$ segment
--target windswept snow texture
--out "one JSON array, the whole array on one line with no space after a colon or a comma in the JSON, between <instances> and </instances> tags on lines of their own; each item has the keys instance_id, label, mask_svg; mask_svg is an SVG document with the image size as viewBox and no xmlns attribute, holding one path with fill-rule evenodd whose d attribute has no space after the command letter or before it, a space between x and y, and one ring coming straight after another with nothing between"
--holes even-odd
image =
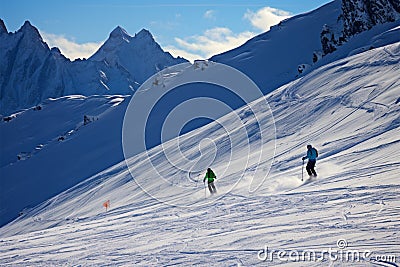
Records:
<instances>
[{"instance_id":1,"label":"windswept snow texture","mask_svg":"<svg viewBox=\"0 0 400 267\"><path fill-rule=\"evenodd\" d=\"M86 179L123 160L124 156L122 145L124 116L131 96L86 96L76 95L47 100L42 104L7 117L0 122L1 147L0 170L1 193L0 226L4 225L17 217L19 213L31 208ZM131 152L135 155L176 137L184 130L188 132L204 125L209 121L193 120L185 125L180 124L190 112L189 119L207 115L213 118L219 118L246 103L241 97L247 97L247 103L262 96L258 89L241 86L242 93L239 97L227 89L212 84L202 83L191 83L180 86L176 85L184 76L189 82L201 77L220 76L222 72L214 62L205 62L204 66L188 63L179 65L166 69L165 73L152 76L137 93L143 97L135 105L140 112L133 112L130 117L136 128L141 132L142 128L137 126L139 113L151 106L150 116L145 118L146 124L144 138L130 136ZM156 104L145 99L154 99L164 87L173 88ZM175 111L181 103L189 103L189 112L180 112ZM215 102L195 102L191 99L213 99ZM229 79L230 84L240 85L240 79ZM173 112L180 113L172 118L172 125L167 123ZM145 140L146 146L138 145ZM168 126L171 131L167 131Z\"/></svg>"},{"instance_id":2,"label":"windswept snow texture","mask_svg":"<svg viewBox=\"0 0 400 267\"><path fill-rule=\"evenodd\" d=\"M274 131L269 126L272 119L265 110L262 98L223 117L219 120L139 155L117 164L30 210L16 220L0 229L1 266L28 266L72 265L95 266L165 266L169 265L192 266L322 266L396 266L399 261L400 204L399 193L400 142L398 133L400 128L400 83L398 77L400 70L400 42L354 55L323 66L269 94L266 98L271 106L276 124L276 156L270 170L268 158L262 158L259 164L250 155L247 169L234 168L247 161L246 142L239 138L240 129L245 128L254 137L254 122L250 108L261 118L260 131ZM219 150L212 166L218 177L217 187L220 193L216 196L204 198L205 191L202 182L189 181L186 174L165 161L164 154L172 155L171 162L182 160L182 156L197 158L200 150L205 153L215 145ZM326 255L323 261L298 262L278 260L276 253L273 262L258 260L258 252L267 246L271 250L297 251L338 249L337 242L349 244L346 250L371 251L367 258L352 262L340 261L332 262ZM317 166L318 178L301 184L301 159L309 142L319 150L320 157ZM175 185L193 183L182 191L174 190L174 185L167 188L159 187L163 184L152 175L152 168L174 176ZM187 208L166 205L151 198L138 187L134 180L138 180L150 187L150 193L158 193ZM249 193L248 188L257 165L268 177L256 193ZM269 139L260 144L257 138L250 138L251 154L261 150L273 150L274 140ZM394 255L397 262L392 264L388 258L382 263L382 255ZM112 207L106 213L101 204L109 199ZM224 122L231 122L229 132L217 125ZM224 146L222 140L230 140L234 147ZM206 136L215 142L200 143ZM196 181L202 179L202 174L195 174ZM100 132L88 129L93 135ZM231 153L240 155L232 159ZM175 153L179 149L184 154ZM237 120L237 113L242 120Z\"/></svg>"}]
</instances>

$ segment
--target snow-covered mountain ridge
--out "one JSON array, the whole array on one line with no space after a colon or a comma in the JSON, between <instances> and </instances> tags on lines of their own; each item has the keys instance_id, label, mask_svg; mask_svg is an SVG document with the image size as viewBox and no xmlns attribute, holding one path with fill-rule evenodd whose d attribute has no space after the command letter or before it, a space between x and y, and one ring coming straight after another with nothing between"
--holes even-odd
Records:
<instances>
[{"instance_id":1,"label":"snow-covered mountain ridge","mask_svg":"<svg viewBox=\"0 0 400 267\"><path fill-rule=\"evenodd\" d=\"M181 58L174 58L168 53L163 51L148 31L142 30L133 37L120 27L116 27L104 45L92 56L87 60L79 60L71 62L63 56L57 48L50 50L42 40L37 30L28 21L14 34L8 32L4 23L0 18L0 61L5 63L0 66L0 114L7 115L22 108L29 108L50 97L58 97L73 94L91 95L130 94L145 80L160 69L187 61ZM316 10L288 19L275 26L271 30L252 39L242 46L211 58L214 61L227 64L240 70L252 78L263 91L267 93L315 68L333 61L321 60L324 55L331 54L345 44L351 51L363 47L377 47L372 41L373 35L364 34L363 43L352 41L358 34L373 31L378 35L377 28L384 32L399 24L400 10L398 2L393 0L336 0ZM334 54L344 57L343 52ZM380 47L390 43L380 43Z\"/></svg>"},{"instance_id":2,"label":"snow-covered mountain ridge","mask_svg":"<svg viewBox=\"0 0 400 267\"><path fill-rule=\"evenodd\" d=\"M361 51L359 48L370 49L394 43L400 40L400 32L396 30L397 37L394 35L390 38L381 38L381 42L374 42L377 36L400 26L400 12L398 2L389 0L335 0L315 10L289 18L270 28L270 30L251 39L241 46L221 54L213 56L210 60L229 65L238 69L250 77L266 94L314 69L336 60Z\"/></svg>"},{"instance_id":3,"label":"snow-covered mountain ridge","mask_svg":"<svg viewBox=\"0 0 400 267\"><path fill-rule=\"evenodd\" d=\"M267 246L271 249L293 251L337 249L337 241L346 242L351 250L372 250L371 256L359 261L343 262L324 257L322 264L348 266L390 266L390 260L382 261L380 255L399 255L398 238L400 215L398 194L400 187L398 176L400 144L397 135L400 129L400 84L397 75L400 65L400 42L354 55L323 66L280 88L264 97L221 118L217 121L113 166L34 208L0 230L2 266L63 264L102 265L128 265L157 266L170 264L181 265L253 266L258 264L298 266L300 262L286 261L261 262L256 254ZM171 163L199 157L199 151L212 154L214 147L218 152L211 165L218 176L217 187L220 193L215 197L204 198L204 188L201 182L203 172L189 181L186 172ZM301 184L301 160L308 142L318 148L320 156L317 166L318 178ZM252 193L248 191L255 170L269 174L258 191ZM252 155L262 150L272 150L275 142L276 150L271 170L268 158L255 159ZM276 140L266 139L260 143L257 133L274 131L270 124L274 120L276 128ZM147 195L160 195L179 206L165 205ZM155 175L155 171L174 181L168 187ZM272 109L273 120L263 105L265 98ZM106 213L101 204L109 199L112 208ZM300 265L321 266L321 261L308 261ZM246 129L249 138L242 138L241 129ZM89 136L96 133L95 129L86 128ZM207 137L212 143L199 145ZM145 194L137 183L149 190ZM259 121L254 120L254 112L259 117ZM167 160L164 155L173 156Z\"/></svg>"},{"instance_id":4,"label":"snow-covered mountain ridge","mask_svg":"<svg viewBox=\"0 0 400 267\"><path fill-rule=\"evenodd\" d=\"M182 58L175 58L169 53L163 51L147 30L143 30L132 37L119 26L111 32L110 37L90 59L76 60L72 62L61 54L58 48L50 49L42 39L37 29L28 21L15 33L8 32L3 21L0 20L0 72L0 114L7 115L19 109L33 106L50 97L55 98L63 96L77 94L89 96L95 95L130 94L151 75L166 67L188 61Z\"/></svg>"}]
</instances>

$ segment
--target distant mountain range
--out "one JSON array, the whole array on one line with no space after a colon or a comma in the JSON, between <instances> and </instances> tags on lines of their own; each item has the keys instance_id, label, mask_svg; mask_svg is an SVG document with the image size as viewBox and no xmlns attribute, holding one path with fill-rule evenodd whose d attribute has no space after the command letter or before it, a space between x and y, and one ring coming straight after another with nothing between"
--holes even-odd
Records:
<instances>
[{"instance_id":1,"label":"distant mountain range","mask_svg":"<svg viewBox=\"0 0 400 267\"><path fill-rule=\"evenodd\" d=\"M116 27L111 33L108 39L93 56L87 59L71 61L61 54L58 48L49 48L40 35L37 29L28 21L15 33L8 32L4 22L0 19L0 78L0 114L6 115L19 109L33 106L50 97L57 97L74 94L89 95L95 95L132 94L137 87L153 74L166 67L188 61L182 58L175 58L169 53L164 51L155 41L149 31L143 29L133 37L120 27Z\"/></svg>"},{"instance_id":2,"label":"distant mountain range","mask_svg":"<svg viewBox=\"0 0 400 267\"><path fill-rule=\"evenodd\" d=\"M49 48L40 35L37 29L28 21L15 33L8 32L3 20L0 19L0 114L5 115L36 105L46 99L75 94L93 95L131 94L150 76L163 68L188 61L182 57L174 58L170 53L166 52L157 44L149 31L143 29L132 37L122 28L118 26L111 33L108 39L93 56L87 59L71 61L61 54L58 48ZM389 44L396 38L380 38L379 34L398 34L398 30L390 33L385 32L399 24L400 12L400 3L394 0L336 0L313 11L284 20L269 31L253 38L240 47L212 57L210 60L229 65L245 73L258 85L263 92L267 93L303 75L313 69L348 55ZM337 50L342 50L338 53L333 53Z\"/></svg>"}]
</instances>

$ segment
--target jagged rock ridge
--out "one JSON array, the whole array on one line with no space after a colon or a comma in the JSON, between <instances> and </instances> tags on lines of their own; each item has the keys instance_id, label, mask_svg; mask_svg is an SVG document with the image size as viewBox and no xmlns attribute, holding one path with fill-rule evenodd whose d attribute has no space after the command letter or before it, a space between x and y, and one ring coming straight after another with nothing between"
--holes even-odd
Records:
<instances>
[{"instance_id":1,"label":"jagged rock ridge","mask_svg":"<svg viewBox=\"0 0 400 267\"><path fill-rule=\"evenodd\" d=\"M400 17L400 2L395 0L342 0L341 5L342 12L338 18L338 25L324 25L321 34L321 41L323 53L325 55L331 53L336 50L337 47L341 45L353 36L368 30L377 25L397 21Z\"/></svg>"},{"instance_id":2,"label":"jagged rock ridge","mask_svg":"<svg viewBox=\"0 0 400 267\"><path fill-rule=\"evenodd\" d=\"M58 48L49 48L40 35L38 30L28 21L15 33L9 33L2 19L0 25L0 77L0 114L7 115L21 108L26 108L36 105L45 99L74 94L91 95L118 94L132 94L136 88L150 76L163 68L188 61L182 58L175 58L169 53L164 51L155 41L150 32L144 29L133 37L119 26L111 33L109 38L97 52L89 59L71 61L61 54Z\"/></svg>"}]
</instances>

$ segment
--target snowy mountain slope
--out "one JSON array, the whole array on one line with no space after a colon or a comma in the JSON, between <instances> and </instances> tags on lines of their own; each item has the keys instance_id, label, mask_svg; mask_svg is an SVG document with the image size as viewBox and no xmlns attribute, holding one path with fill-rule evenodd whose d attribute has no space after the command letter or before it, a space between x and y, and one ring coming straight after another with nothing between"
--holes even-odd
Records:
<instances>
[{"instance_id":1,"label":"snowy mountain slope","mask_svg":"<svg viewBox=\"0 0 400 267\"><path fill-rule=\"evenodd\" d=\"M122 123L129 96L96 96L86 97L77 95L47 100L42 104L34 108L14 115L15 117L9 122L0 121L0 145L2 150L0 160L0 174L1 188L0 201L1 205L0 214L0 223L3 224L13 219L25 208L30 208L110 166L115 164L123 159L122 147L120 141Z\"/></svg>"},{"instance_id":2,"label":"snowy mountain slope","mask_svg":"<svg viewBox=\"0 0 400 267\"><path fill-rule=\"evenodd\" d=\"M336 0L308 13L295 16L285 20L273 27L268 32L258 35L239 47L221 54L213 56L210 60L229 65L240 70L254 80L264 93L268 93L314 69L326 64L355 53L365 51L361 49L373 47L381 47L399 41L399 37L386 38L382 38L380 43L375 41L376 36L400 25L400 11L396 11L388 1L382 1L386 3L374 3L380 1L348 0ZM381 14L375 16L378 18L371 19L367 9L362 9L365 5L384 8L392 12L385 17ZM323 45L323 37L329 38L325 45L334 47L328 53ZM357 31L352 31L355 27L352 23L363 26ZM352 9L360 5L359 9Z\"/></svg>"},{"instance_id":3,"label":"snowy mountain slope","mask_svg":"<svg viewBox=\"0 0 400 267\"><path fill-rule=\"evenodd\" d=\"M71 61L63 56L57 48L50 49L42 39L37 29L26 21L19 31L10 34L5 27L4 23L1 19L2 30L0 34L0 59L2 63L0 67L0 114L7 115L21 108L28 108L50 97L57 97L74 94L89 95L132 94L135 89L151 75L166 67L187 61L181 58L174 58L168 53L163 51L148 31L143 30L134 37L129 36L120 26L116 28L102 47L89 59Z\"/></svg>"},{"instance_id":4,"label":"snowy mountain slope","mask_svg":"<svg viewBox=\"0 0 400 267\"><path fill-rule=\"evenodd\" d=\"M184 83L183 78L190 81L203 77L219 77L224 75L223 69L211 62L204 62L204 66L188 63L174 66L148 79L143 85L143 89L135 95L135 111L130 112L130 116L124 116L127 110L129 96L94 96L90 97L72 96L48 101L31 109L6 117L9 121L0 121L0 144L2 148L0 163L1 182L4 186L1 192L1 212L0 221L2 225L17 217L24 209L32 207L116 163L124 159L121 138L123 134L122 120L132 121L135 129L141 113L146 108L142 106L169 87L176 88L162 98L160 102L152 108L152 116L146 120L148 127L145 138L135 139L128 134L132 147L129 152L135 155L168 140L206 124L209 120L192 120L183 127L179 124L185 116L218 118L262 95L258 89L249 87L234 78L228 80L229 84L238 86L241 99L219 86L202 83L185 84L178 87L177 82ZM215 99L215 103L203 102L191 103L189 110L180 113L173 121L173 125L168 127L173 130L165 134L165 124L168 120L168 116L183 102L189 103L192 99L211 99ZM89 120L94 120L95 124L83 125L85 114ZM146 139L146 146L138 146ZM116 109L113 105L122 101ZM44 191L43 184L49 184ZM209 104L213 109L205 109ZM125 144L125 148L130 148L130 144ZM91 132L93 127L98 132ZM233 74L238 77L238 73Z\"/></svg>"},{"instance_id":5,"label":"snowy mountain slope","mask_svg":"<svg viewBox=\"0 0 400 267\"><path fill-rule=\"evenodd\" d=\"M321 50L320 33L324 24L333 24L337 19L341 10L341 1L334 1L311 12L299 15L283 21L277 25L273 27L267 32L257 36L247 42L243 45L230 51L212 57L211 60L232 66L242 71L257 83L265 93L267 93L288 82L295 79L298 74L298 65L303 64L312 65L312 52Z\"/></svg>"},{"instance_id":6,"label":"snowy mountain slope","mask_svg":"<svg viewBox=\"0 0 400 267\"><path fill-rule=\"evenodd\" d=\"M262 98L212 123L113 166L36 207L13 222L0 228L1 264L5 266L40 265L130 265L151 266L170 265L233 266L275 265L294 266L393 266L387 258L382 262L382 255L399 257L398 237L400 216L398 194L400 187L398 176L400 144L398 138L400 122L400 85L397 75L400 65L400 42L342 59L317 69L266 96L273 112L273 119ZM309 250L338 250L337 240L344 250L371 250L366 258L359 261L332 260L326 254L322 261L281 261L275 256L273 261L262 262L257 256L267 245L269 249L302 252ZM216 154L211 166L217 172L219 195L205 199L200 173L191 181L184 170L193 167L185 158L203 158L198 169L208 167L207 156ZM319 174L317 179L301 183L301 158L308 143L315 145L321 154L316 168ZM251 179L256 173L269 174L260 189L252 193L248 191ZM270 158L266 156L257 159L257 154L273 150L276 142L276 150L272 167L269 171ZM273 132L272 121L276 125L276 141L272 138L260 139L257 134ZM177 207L161 203L151 198L142 191L138 183L149 193ZM106 213L101 203L110 199L111 209Z\"/></svg>"}]
</instances>

